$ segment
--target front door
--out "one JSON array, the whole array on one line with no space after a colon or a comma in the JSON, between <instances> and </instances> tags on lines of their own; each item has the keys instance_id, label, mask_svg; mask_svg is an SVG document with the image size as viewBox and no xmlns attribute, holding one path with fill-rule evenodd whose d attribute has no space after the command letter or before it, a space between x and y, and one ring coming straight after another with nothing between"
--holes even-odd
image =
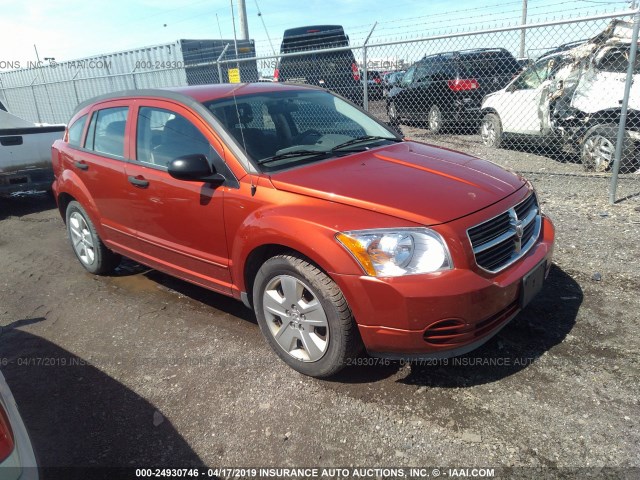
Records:
<instances>
[{"instance_id":1,"label":"front door","mask_svg":"<svg viewBox=\"0 0 640 480\"><path fill-rule=\"evenodd\" d=\"M548 115L548 110L543 103L547 101L543 96L547 91L548 80L555 66L555 60L551 58L540 61L525 71L504 90L500 99L499 112L504 132L533 135L540 135L542 131L542 121L543 115Z\"/></svg>"},{"instance_id":2,"label":"front door","mask_svg":"<svg viewBox=\"0 0 640 480\"><path fill-rule=\"evenodd\" d=\"M152 107L141 102L136 110L136 135L135 160L127 164L126 171L131 199L131 207L141 247L141 262L168 272L178 277L227 294L231 293L231 279L223 213L225 185L214 186L206 182L178 180L170 176L167 170L167 163L180 156L199 153L206 155L211 162L213 156L223 154L222 146L218 144L214 147L203 131L203 126L195 115L182 107L171 103L155 102Z\"/></svg>"}]
</instances>

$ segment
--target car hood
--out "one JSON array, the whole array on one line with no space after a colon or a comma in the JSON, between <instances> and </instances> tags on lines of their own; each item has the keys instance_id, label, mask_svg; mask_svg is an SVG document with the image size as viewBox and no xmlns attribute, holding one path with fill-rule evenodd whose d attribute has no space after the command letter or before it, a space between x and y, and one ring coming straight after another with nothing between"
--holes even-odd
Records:
<instances>
[{"instance_id":1,"label":"car hood","mask_svg":"<svg viewBox=\"0 0 640 480\"><path fill-rule=\"evenodd\" d=\"M503 199L523 186L526 182L523 178L492 163L459 152L414 142L402 142L273 174L271 180L275 188L286 191L362 208L425 225L445 223L483 209Z\"/></svg>"}]
</instances>

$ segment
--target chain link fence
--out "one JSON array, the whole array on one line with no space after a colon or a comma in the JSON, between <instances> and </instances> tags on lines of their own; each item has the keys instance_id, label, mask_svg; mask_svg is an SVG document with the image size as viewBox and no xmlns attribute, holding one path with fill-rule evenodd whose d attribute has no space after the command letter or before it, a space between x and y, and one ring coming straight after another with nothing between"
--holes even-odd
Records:
<instances>
[{"instance_id":1,"label":"chain link fence","mask_svg":"<svg viewBox=\"0 0 640 480\"><path fill-rule=\"evenodd\" d=\"M307 35L284 39L280 55L241 58L225 56L227 47L216 61L169 68L144 68L91 76L76 75L49 79L41 72L23 73L21 78L0 73L0 99L14 114L39 122L66 122L78 102L111 91L215 83L221 81L248 82L261 80L314 85L327 88L362 106L376 117L402 130L409 138L449 147L488 159L499 158L516 171L558 174L570 176L611 176L610 202L636 194L640 184L640 66L636 58L639 11L629 10L575 19L540 22L536 24L451 33L424 38L381 43L364 41L362 46L349 45L342 29L324 33L319 44Z\"/></svg>"}]
</instances>

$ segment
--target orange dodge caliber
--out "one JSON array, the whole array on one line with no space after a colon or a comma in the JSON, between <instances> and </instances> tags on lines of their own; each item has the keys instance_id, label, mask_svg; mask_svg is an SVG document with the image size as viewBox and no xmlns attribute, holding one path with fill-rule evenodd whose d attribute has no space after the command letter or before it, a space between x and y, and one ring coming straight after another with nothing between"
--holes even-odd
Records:
<instances>
[{"instance_id":1,"label":"orange dodge caliber","mask_svg":"<svg viewBox=\"0 0 640 480\"><path fill-rule=\"evenodd\" d=\"M461 355L485 343L523 309L540 290L551 265L555 228L543 213L532 185L520 176L470 155L403 139L398 132L347 101L325 90L294 85L262 84L211 85L160 90L133 90L95 98L77 107L64 138L53 145L54 192L76 256L87 271L106 275L118 266L121 256L242 301L254 311L264 336L279 357L297 371L319 378L334 374L365 348L370 355L394 359L430 359Z\"/></svg>"}]
</instances>

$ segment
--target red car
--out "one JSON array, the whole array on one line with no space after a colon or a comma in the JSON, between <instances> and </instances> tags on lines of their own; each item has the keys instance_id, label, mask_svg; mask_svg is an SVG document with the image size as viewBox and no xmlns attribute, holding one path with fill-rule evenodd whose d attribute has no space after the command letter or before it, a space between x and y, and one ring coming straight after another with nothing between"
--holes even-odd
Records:
<instances>
[{"instance_id":1,"label":"red car","mask_svg":"<svg viewBox=\"0 0 640 480\"><path fill-rule=\"evenodd\" d=\"M483 344L504 326L538 293L551 264L555 227L541 212L535 191L528 181L491 163L462 153L402 139L395 130L330 92L310 87L259 83L238 85L213 85L161 90L140 90L102 96L79 105L63 139L53 144L54 192L77 258L88 271L105 275L118 265L121 255L193 283L240 300L255 311L262 332L279 357L299 372L318 377L329 376L344 366L364 347L370 355L391 358L440 358L463 354Z\"/></svg>"}]
</instances>

